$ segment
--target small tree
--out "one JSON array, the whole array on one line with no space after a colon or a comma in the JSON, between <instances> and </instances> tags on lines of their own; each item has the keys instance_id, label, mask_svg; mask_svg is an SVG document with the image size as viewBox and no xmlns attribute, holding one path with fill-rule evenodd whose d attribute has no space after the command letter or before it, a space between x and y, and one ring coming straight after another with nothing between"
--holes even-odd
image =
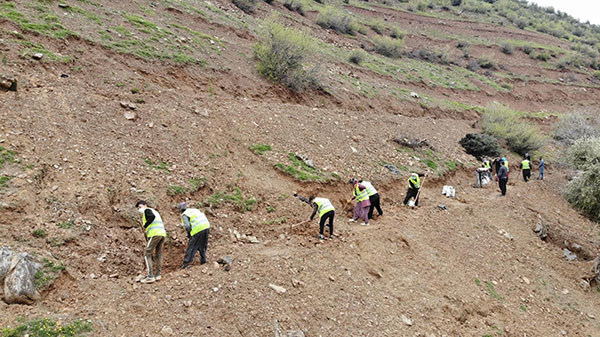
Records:
<instances>
[{"instance_id":1,"label":"small tree","mask_svg":"<svg viewBox=\"0 0 600 337\"><path fill-rule=\"evenodd\" d=\"M544 139L537 126L531 124L520 118L518 113L503 105L495 103L487 107L483 115L483 128L486 133L505 140L508 147L513 151L522 155L529 152L532 152L541 148L544 143Z\"/></svg>"},{"instance_id":2,"label":"small tree","mask_svg":"<svg viewBox=\"0 0 600 337\"><path fill-rule=\"evenodd\" d=\"M575 112L562 117L555 126L553 137L557 140L568 145L573 145L577 140L600 136L600 118L597 113L589 112Z\"/></svg>"},{"instance_id":3,"label":"small tree","mask_svg":"<svg viewBox=\"0 0 600 337\"><path fill-rule=\"evenodd\" d=\"M600 165L592 165L580 175L570 182L564 192L564 195L566 199L573 207L578 209L595 221L600 221Z\"/></svg>"}]
</instances>

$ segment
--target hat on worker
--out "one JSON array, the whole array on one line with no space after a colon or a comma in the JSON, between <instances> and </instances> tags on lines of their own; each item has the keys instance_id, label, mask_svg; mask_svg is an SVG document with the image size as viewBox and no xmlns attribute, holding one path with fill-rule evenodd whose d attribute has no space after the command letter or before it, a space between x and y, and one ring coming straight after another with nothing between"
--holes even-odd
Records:
<instances>
[{"instance_id":1,"label":"hat on worker","mask_svg":"<svg viewBox=\"0 0 600 337\"><path fill-rule=\"evenodd\" d=\"M178 208L181 214L182 213L187 209L187 204L185 202L181 202L180 204L179 202Z\"/></svg>"}]
</instances>

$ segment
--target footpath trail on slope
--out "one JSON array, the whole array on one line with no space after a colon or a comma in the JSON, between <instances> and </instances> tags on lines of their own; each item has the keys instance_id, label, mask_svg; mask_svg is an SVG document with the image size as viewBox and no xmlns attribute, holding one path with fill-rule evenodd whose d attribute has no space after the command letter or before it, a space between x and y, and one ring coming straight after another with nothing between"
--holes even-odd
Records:
<instances>
[{"instance_id":1,"label":"footpath trail on slope","mask_svg":"<svg viewBox=\"0 0 600 337\"><path fill-rule=\"evenodd\" d=\"M550 174L545 181L519 182L515 169L506 197L499 197L496 184L477 189L470 187L475 178L468 172L459 172L449 178L426 183L419 208L412 210L402 205L402 183L382 189L384 216L377 218L367 227L348 223L346 215L338 214L335 225L338 238L321 242L314 238L318 230L316 221L289 231L284 225L282 231L272 232L265 224L260 235L261 243L256 245L235 243L228 233L228 228L214 228L209 247L209 264L205 266L194 265L190 270L167 272L162 280L152 285L134 283L134 274L112 279L104 275L93 278L88 275L76 280L64 276L40 306L21 306L16 313L23 315L42 315L47 311L79 316L93 321L98 335L113 336L152 336L161 335L212 336L268 336L273 334L273 324L277 320L284 329L301 329L309 336L472 336L501 332L508 336L556 336L564 331L570 336L596 336L598 331L599 294L583 290L580 283L587 265L585 261L565 261L560 247L540 240L533 231L538 214L553 224L569 224L572 237L597 238L597 227L578 215L561 199L556 188L562 177ZM235 261L229 273L212 263L223 255L230 255ZM442 183L457 187L458 197L452 200L441 195ZM304 218L311 212L298 201L297 208L287 210ZM269 284L285 287L286 293L276 293ZM340 195L350 188L346 184L335 187ZM592 246L598 254L598 240L592 240ZM439 210L437 204L446 204L447 210ZM174 247L179 252L185 247Z\"/></svg>"}]
</instances>

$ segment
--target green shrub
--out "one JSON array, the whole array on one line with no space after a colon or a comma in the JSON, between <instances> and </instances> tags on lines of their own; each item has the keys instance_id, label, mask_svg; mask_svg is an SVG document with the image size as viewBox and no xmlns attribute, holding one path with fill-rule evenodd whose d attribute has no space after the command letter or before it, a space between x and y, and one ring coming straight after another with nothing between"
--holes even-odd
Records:
<instances>
[{"instance_id":1,"label":"green shrub","mask_svg":"<svg viewBox=\"0 0 600 337\"><path fill-rule=\"evenodd\" d=\"M532 152L541 148L544 143L544 139L539 130L536 126L520 118L518 113L498 103L494 103L486 108L483 117L483 129L486 133L505 140L508 147L513 151L522 155L526 153Z\"/></svg>"},{"instance_id":2,"label":"green shrub","mask_svg":"<svg viewBox=\"0 0 600 337\"><path fill-rule=\"evenodd\" d=\"M579 170L586 170L590 167L600 165L600 137L594 137L596 138L582 139L578 140L568 149L567 156L567 163L572 167Z\"/></svg>"},{"instance_id":3,"label":"green shrub","mask_svg":"<svg viewBox=\"0 0 600 337\"><path fill-rule=\"evenodd\" d=\"M398 28L397 27L393 27L391 28L390 37L391 37L395 39L402 39L405 37L405 33Z\"/></svg>"},{"instance_id":4,"label":"green shrub","mask_svg":"<svg viewBox=\"0 0 600 337\"><path fill-rule=\"evenodd\" d=\"M331 29L344 34L355 35L358 28L357 24L353 18L349 14L345 14L338 10L332 7L327 7L320 12L317 18L317 24L323 28L327 29Z\"/></svg>"},{"instance_id":5,"label":"green shrub","mask_svg":"<svg viewBox=\"0 0 600 337\"><path fill-rule=\"evenodd\" d=\"M553 137L557 140L568 145L574 144L577 140L600 136L600 118L597 113L591 112L575 112L561 117L557 123L554 130Z\"/></svg>"},{"instance_id":6,"label":"green shrub","mask_svg":"<svg viewBox=\"0 0 600 337\"><path fill-rule=\"evenodd\" d=\"M479 134L466 134L460 141L461 146L464 148L467 153L474 156L479 160L481 160L485 157L496 157L500 155L501 148L496 138L487 134L481 133Z\"/></svg>"},{"instance_id":7,"label":"green shrub","mask_svg":"<svg viewBox=\"0 0 600 337\"><path fill-rule=\"evenodd\" d=\"M233 4L243 11L248 14L254 13L255 10L258 5L258 1L256 0L232 0Z\"/></svg>"},{"instance_id":8,"label":"green shrub","mask_svg":"<svg viewBox=\"0 0 600 337\"><path fill-rule=\"evenodd\" d=\"M273 150L271 149L273 148L269 145L263 144L252 144L254 145L250 146L250 150L254 152L255 154L259 155L263 155L265 152Z\"/></svg>"},{"instance_id":9,"label":"green shrub","mask_svg":"<svg viewBox=\"0 0 600 337\"><path fill-rule=\"evenodd\" d=\"M241 189L235 186L228 186L229 192L216 192L210 196L205 200L204 204L208 205L212 207L218 207L222 204L233 204L239 212L244 213L252 210L257 201L254 197L247 197L242 193Z\"/></svg>"},{"instance_id":10,"label":"green shrub","mask_svg":"<svg viewBox=\"0 0 600 337\"><path fill-rule=\"evenodd\" d=\"M449 60L448 53L443 50L430 50L426 48L421 48L412 51L409 55L410 57L430 62L434 63L438 63L446 65L450 63Z\"/></svg>"},{"instance_id":11,"label":"green shrub","mask_svg":"<svg viewBox=\"0 0 600 337\"><path fill-rule=\"evenodd\" d=\"M43 229L37 229L32 231L32 235L37 238L45 238L47 235L46 231Z\"/></svg>"},{"instance_id":12,"label":"green shrub","mask_svg":"<svg viewBox=\"0 0 600 337\"><path fill-rule=\"evenodd\" d=\"M595 221L600 221L600 165L596 164L590 166L580 175L571 181L567 186L563 193L565 198L574 208L578 209Z\"/></svg>"},{"instance_id":13,"label":"green shrub","mask_svg":"<svg viewBox=\"0 0 600 337\"><path fill-rule=\"evenodd\" d=\"M304 4L302 0L284 0L283 4L285 8L286 8L291 11L295 11L301 15L305 15Z\"/></svg>"},{"instance_id":14,"label":"green shrub","mask_svg":"<svg viewBox=\"0 0 600 337\"><path fill-rule=\"evenodd\" d=\"M8 183L11 179L11 177L9 176L0 175L0 189L2 189L7 186Z\"/></svg>"},{"instance_id":15,"label":"green shrub","mask_svg":"<svg viewBox=\"0 0 600 337\"><path fill-rule=\"evenodd\" d=\"M497 66L495 62L491 60L492 59L486 56L485 56L477 60L479 67L480 67L484 69L488 69L492 70L497 69Z\"/></svg>"},{"instance_id":16,"label":"green shrub","mask_svg":"<svg viewBox=\"0 0 600 337\"><path fill-rule=\"evenodd\" d=\"M369 25L374 32L380 35L382 35L384 32L386 27L385 23L379 20L371 20L371 21L369 24Z\"/></svg>"},{"instance_id":17,"label":"green shrub","mask_svg":"<svg viewBox=\"0 0 600 337\"><path fill-rule=\"evenodd\" d=\"M361 49L355 49L350 52L348 60L349 60L349 62L359 65L363 62L366 57L366 53Z\"/></svg>"},{"instance_id":18,"label":"green shrub","mask_svg":"<svg viewBox=\"0 0 600 337\"><path fill-rule=\"evenodd\" d=\"M402 53L403 44L403 40L393 39L385 36L383 37L375 37L374 41L375 45L375 50L377 53L387 57L394 58L399 58Z\"/></svg>"},{"instance_id":19,"label":"green shrub","mask_svg":"<svg viewBox=\"0 0 600 337\"><path fill-rule=\"evenodd\" d=\"M66 324L54 321L48 318L42 319L35 319L25 322L19 319L20 325L14 328L2 328L2 337L20 337L24 336L37 337L70 337L81 336L84 334L93 330L91 322L80 320L74 320Z\"/></svg>"},{"instance_id":20,"label":"green shrub","mask_svg":"<svg viewBox=\"0 0 600 337\"><path fill-rule=\"evenodd\" d=\"M600 80L600 70L596 70L593 75L596 79Z\"/></svg>"},{"instance_id":21,"label":"green shrub","mask_svg":"<svg viewBox=\"0 0 600 337\"><path fill-rule=\"evenodd\" d=\"M269 22L259 41L254 47L255 56L257 60L257 67L258 73L272 81L283 84L295 91L300 91L312 86L317 88L318 82L316 75L316 68L309 70L305 70L305 60L311 52L311 41L305 34L292 28L285 27L279 23L273 22Z\"/></svg>"},{"instance_id":22,"label":"green shrub","mask_svg":"<svg viewBox=\"0 0 600 337\"><path fill-rule=\"evenodd\" d=\"M533 47L530 45L525 45L522 47L522 51L526 54L529 55L533 51Z\"/></svg>"},{"instance_id":23,"label":"green shrub","mask_svg":"<svg viewBox=\"0 0 600 337\"><path fill-rule=\"evenodd\" d=\"M462 2L462 0L451 0L451 5L454 6L461 6Z\"/></svg>"},{"instance_id":24,"label":"green shrub","mask_svg":"<svg viewBox=\"0 0 600 337\"><path fill-rule=\"evenodd\" d=\"M504 54L511 55L514 53L514 46L508 43L505 43L501 45L501 50Z\"/></svg>"}]
</instances>

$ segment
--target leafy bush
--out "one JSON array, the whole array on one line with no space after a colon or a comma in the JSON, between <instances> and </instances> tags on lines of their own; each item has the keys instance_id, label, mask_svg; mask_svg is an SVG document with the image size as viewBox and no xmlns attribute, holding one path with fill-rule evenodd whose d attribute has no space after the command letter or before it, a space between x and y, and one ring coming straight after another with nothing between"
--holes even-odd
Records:
<instances>
[{"instance_id":1,"label":"leafy bush","mask_svg":"<svg viewBox=\"0 0 600 337\"><path fill-rule=\"evenodd\" d=\"M471 133L465 135L460 141L461 146L463 147L468 154L475 156L478 160L482 160L484 156L485 157L494 157L499 156L501 151L500 146L496 138L490 135L482 133L478 134L469 134Z\"/></svg>"},{"instance_id":2,"label":"leafy bush","mask_svg":"<svg viewBox=\"0 0 600 337\"><path fill-rule=\"evenodd\" d=\"M566 144L570 145L581 139L596 137L600 136L600 118L597 113L589 112L575 112L567 115L561 118L555 126L553 137L557 140Z\"/></svg>"},{"instance_id":3,"label":"leafy bush","mask_svg":"<svg viewBox=\"0 0 600 337\"><path fill-rule=\"evenodd\" d=\"M318 16L316 23L323 28L327 29L331 29L343 34L356 35L357 25L355 21L349 14L345 14L338 10L332 7L328 7L321 11Z\"/></svg>"},{"instance_id":4,"label":"leafy bush","mask_svg":"<svg viewBox=\"0 0 600 337\"><path fill-rule=\"evenodd\" d=\"M405 33L398 28L396 27L392 27L391 30L390 37L394 38L395 39L402 39L405 37Z\"/></svg>"},{"instance_id":5,"label":"leafy bush","mask_svg":"<svg viewBox=\"0 0 600 337\"><path fill-rule=\"evenodd\" d=\"M233 4L243 11L248 14L254 13L255 10L258 4L258 0L232 0Z\"/></svg>"},{"instance_id":6,"label":"leafy bush","mask_svg":"<svg viewBox=\"0 0 600 337\"><path fill-rule=\"evenodd\" d=\"M13 151L0 146L0 169L3 168L6 163L11 163L15 161L15 152Z\"/></svg>"},{"instance_id":7,"label":"leafy bush","mask_svg":"<svg viewBox=\"0 0 600 337\"><path fill-rule=\"evenodd\" d=\"M187 189L185 187L177 185L169 185L167 189L167 191L168 195L173 196L174 196L188 192L187 191Z\"/></svg>"},{"instance_id":8,"label":"leafy bush","mask_svg":"<svg viewBox=\"0 0 600 337\"><path fill-rule=\"evenodd\" d=\"M574 168L580 170L585 170L592 166L600 166L600 137L596 137L594 138L577 140L568 150L567 159L568 164Z\"/></svg>"},{"instance_id":9,"label":"leafy bush","mask_svg":"<svg viewBox=\"0 0 600 337\"><path fill-rule=\"evenodd\" d=\"M403 44L403 40L393 39L385 36L383 37L375 37L374 41L375 45L375 50L377 53L387 57L394 58L399 58L402 53Z\"/></svg>"},{"instance_id":10,"label":"leafy bush","mask_svg":"<svg viewBox=\"0 0 600 337\"><path fill-rule=\"evenodd\" d=\"M247 197L242 193L241 189L235 186L228 186L229 192L221 192L217 191L205 200L204 205L207 205L211 207L218 207L222 204L233 204L239 212L244 213L252 210L257 201L254 197Z\"/></svg>"},{"instance_id":11,"label":"leafy bush","mask_svg":"<svg viewBox=\"0 0 600 337\"><path fill-rule=\"evenodd\" d=\"M351 51L349 57L349 62L359 65L366 57L366 53L363 50L359 49L355 49Z\"/></svg>"},{"instance_id":12,"label":"leafy bush","mask_svg":"<svg viewBox=\"0 0 600 337\"><path fill-rule=\"evenodd\" d=\"M316 67L309 71L305 69L305 60L311 51L311 41L305 34L292 28L285 27L277 22L269 22L259 41L254 47L258 73L272 81L283 84L295 91L300 91L312 86L318 86L318 82L316 78Z\"/></svg>"},{"instance_id":13,"label":"leafy bush","mask_svg":"<svg viewBox=\"0 0 600 337\"><path fill-rule=\"evenodd\" d=\"M291 11L295 11L301 15L305 14L304 8L304 4L302 0L284 0L283 4L287 9Z\"/></svg>"},{"instance_id":14,"label":"leafy bush","mask_svg":"<svg viewBox=\"0 0 600 337\"><path fill-rule=\"evenodd\" d=\"M483 117L483 130L486 133L505 140L508 147L513 151L522 155L529 152L532 152L541 148L544 143L544 139L539 130L536 126L521 119L518 113L498 103L494 103L486 108Z\"/></svg>"},{"instance_id":15,"label":"leafy bush","mask_svg":"<svg viewBox=\"0 0 600 337\"><path fill-rule=\"evenodd\" d=\"M501 47L501 50L504 54L511 55L514 53L514 46L508 43L503 43Z\"/></svg>"},{"instance_id":16,"label":"leafy bush","mask_svg":"<svg viewBox=\"0 0 600 337\"><path fill-rule=\"evenodd\" d=\"M600 80L600 70L596 70L593 75L596 79Z\"/></svg>"},{"instance_id":17,"label":"leafy bush","mask_svg":"<svg viewBox=\"0 0 600 337\"><path fill-rule=\"evenodd\" d=\"M497 66L495 62L490 59L492 58L487 57L483 57L477 60L480 67L484 69L490 69L492 70L497 69Z\"/></svg>"},{"instance_id":18,"label":"leafy bush","mask_svg":"<svg viewBox=\"0 0 600 337\"><path fill-rule=\"evenodd\" d=\"M379 20L371 20L371 21L369 24L369 25L374 32L380 35L382 35L384 32L386 27L385 23Z\"/></svg>"},{"instance_id":19,"label":"leafy bush","mask_svg":"<svg viewBox=\"0 0 600 337\"><path fill-rule=\"evenodd\" d=\"M472 60L470 61L469 61L466 67L469 70L475 72L479 70L480 68L479 62L476 60Z\"/></svg>"},{"instance_id":20,"label":"leafy bush","mask_svg":"<svg viewBox=\"0 0 600 337\"><path fill-rule=\"evenodd\" d=\"M451 0L451 5L454 6L461 6L462 2L462 0Z\"/></svg>"},{"instance_id":21,"label":"leafy bush","mask_svg":"<svg viewBox=\"0 0 600 337\"><path fill-rule=\"evenodd\" d=\"M32 235L37 238L45 238L47 235L46 231L43 229L37 229L33 231L32 230Z\"/></svg>"},{"instance_id":22,"label":"leafy bush","mask_svg":"<svg viewBox=\"0 0 600 337\"><path fill-rule=\"evenodd\" d=\"M592 165L579 176L572 180L567 186L563 193L565 198L574 208L578 209L595 221L600 221L600 165Z\"/></svg>"},{"instance_id":23,"label":"leafy bush","mask_svg":"<svg viewBox=\"0 0 600 337\"><path fill-rule=\"evenodd\" d=\"M450 63L449 60L448 54L446 51L438 50L431 50L424 48L420 48L412 51L409 55L411 57L434 63L438 63L446 65Z\"/></svg>"},{"instance_id":24,"label":"leafy bush","mask_svg":"<svg viewBox=\"0 0 600 337\"><path fill-rule=\"evenodd\" d=\"M533 47L530 45L525 45L522 47L522 51L526 54L529 55L533 51Z\"/></svg>"}]
</instances>

